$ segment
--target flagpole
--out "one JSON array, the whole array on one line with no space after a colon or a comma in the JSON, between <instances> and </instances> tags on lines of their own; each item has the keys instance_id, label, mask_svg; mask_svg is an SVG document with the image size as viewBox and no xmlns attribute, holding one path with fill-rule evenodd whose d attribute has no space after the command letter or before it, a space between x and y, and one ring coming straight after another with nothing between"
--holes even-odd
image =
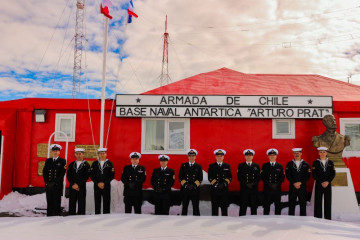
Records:
<instances>
[{"instance_id":1,"label":"flagpole","mask_svg":"<svg viewBox=\"0 0 360 240\"><path fill-rule=\"evenodd\" d=\"M101 104L101 113L100 132L100 148L104 147L104 120L105 98L106 78L106 58L107 54L108 38L108 19L107 17L103 17L105 18L105 29L104 38L103 57L103 66L102 81L102 85Z\"/></svg>"}]
</instances>

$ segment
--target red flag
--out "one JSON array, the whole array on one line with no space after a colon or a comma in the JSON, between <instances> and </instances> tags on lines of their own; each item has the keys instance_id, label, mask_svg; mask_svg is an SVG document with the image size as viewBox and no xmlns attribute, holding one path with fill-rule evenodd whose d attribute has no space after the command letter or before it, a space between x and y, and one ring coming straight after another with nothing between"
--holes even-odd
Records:
<instances>
[{"instance_id":1,"label":"red flag","mask_svg":"<svg viewBox=\"0 0 360 240\"><path fill-rule=\"evenodd\" d=\"M131 23L132 21L132 16L134 16L136 18L139 16L135 13L133 7L134 9L134 6L132 0L130 0L129 5L127 10L128 14L128 23Z\"/></svg>"},{"instance_id":2,"label":"red flag","mask_svg":"<svg viewBox=\"0 0 360 240\"><path fill-rule=\"evenodd\" d=\"M110 15L109 8L112 4L113 3L109 0L102 0L101 2L100 9L100 13L103 14L110 19L112 19L112 16Z\"/></svg>"}]
</instances>

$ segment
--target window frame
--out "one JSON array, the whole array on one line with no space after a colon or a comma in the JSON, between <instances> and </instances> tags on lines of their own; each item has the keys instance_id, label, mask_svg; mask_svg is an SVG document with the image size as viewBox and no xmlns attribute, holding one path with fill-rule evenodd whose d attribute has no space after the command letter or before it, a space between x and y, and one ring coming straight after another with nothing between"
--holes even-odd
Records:
<instances>
[{"instance_id":1,"label":"window frame","mask_svg":"<svg viewBox=\"0 0 360 240\"><path fill-rule=\"evenodd\" d=\"M186 154L187 149L191 148L190 147L190 119L188 118L142 118L141 137L141 154ZM146 150L145 148L146 134L146 121L149 120L163 120L165 129L164 130L164 150ZM184 149L174 150L169 149L169 123L171 122L184 122Z\"/></svg>"},{"instance_id":2,"label":"window frame","mask_svg":"<svg viewBox=\"0 0 360 240\"><path fill-rule=\"evenodd\" d=\"M56 113L55 126L55 130L54 141L62 142L66 142L66 138L66 137L59 133L57 132L61 131L60 128L61 120L64 119L70 119L71 121L71 133L70 137L67 138L68 140L68 142L75 142L76 123L76 114L74 113L71 114L67 113L66 114L62 113Z\"/></svg>"},{"instance_id":3,"label":"window frame","mask_svg":"<svg viewBox=\"0 0 360 240\"><path fill-rule=\"evenodd\" d=\"M344 135L345 137L345 124L349 123L352 124L359 124L360 126L360 118L339 118L340 130L340 134ZM360 151L352 151L346 150L344 149L342 156L343 157L359 157L360 155Z\"/></svg>"},{"instance_id":4,"label":"window frame","mask_svg":"<svg viewBox=\"0 0 360 240\"><path fill-rule=\"evenodd\" d=\"M272 119L272 139L295 139L296 135L295 130L295 119ZM289 127L290 133L288 134L277 134L277 122L281 122L279 121L283 122L287 122L289 123Z\"/></svg>"}]
</instances>

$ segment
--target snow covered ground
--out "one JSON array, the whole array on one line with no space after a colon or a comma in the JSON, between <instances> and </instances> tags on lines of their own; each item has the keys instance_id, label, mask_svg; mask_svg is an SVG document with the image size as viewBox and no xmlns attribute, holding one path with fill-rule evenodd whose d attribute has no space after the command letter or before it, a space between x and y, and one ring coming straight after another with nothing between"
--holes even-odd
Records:
<instances>
[{"instance_id":1,"label":"snow covered ground","mask_svg":"<svg viewBox=\"0 0 360 240\"><path fill-rule=\"evenodd\" d=\"M181 206L173 206L170 210L170 216L154 216L154 206L147 202L142 206L143 215L125 214L122 196L122 182L112 181L112 215L93 215L93 199L92 184L88 183L87 216L45 217L44 211L38 210L46 208L45 193L32 196L27 196L14 192L4 197L0 202L0 214L4 212L23 217L15 218L0 217L0 239L37 239L88 239L166 239L252 239L328 239L360 239L360 218L359 214L333 216L337 221L331 221L315 218L311 216L313 212L309 204L307 211L309 217L287 217L287 208L283 209L281 216L262 216L262 207L258 207L258 216L238 217L239 206L231 204L229 208L229 217L211 217L211 207L210 202L200 201L201 217L187 216L178 216L181 212ZM67 198L62 204L67 209L68 205ZM282 201L287 201L287 196L283 196ZM272 205L271 214L275 211ZM191 206L188 212L192 215ZM298 206L296 212L297 216L299 212Z\"/></svg>"},{"instance_id":2,"label":"snow covered ground","mask_svg":"<svg viewBox=\"0 0 360 240\"><path fill-rule=\"evenodd\" d=\"M140 215L111 214L109 215L97 215L39 218L30 217L12 218L4 218L0 219L0 238L8 240L32 239L41 240L50 239L54 240L75 239L81 240L118 239L198 239L245 239L249 240L254 239L279 240L284 239L288 240L305 239L329 240L336 239L360 239L360 224L348 223L318 219L311 217L267 216L225 217L219 217L203 216L199 217L189 216L158 216L146 214Z\"/></svg>"}]
</instances>

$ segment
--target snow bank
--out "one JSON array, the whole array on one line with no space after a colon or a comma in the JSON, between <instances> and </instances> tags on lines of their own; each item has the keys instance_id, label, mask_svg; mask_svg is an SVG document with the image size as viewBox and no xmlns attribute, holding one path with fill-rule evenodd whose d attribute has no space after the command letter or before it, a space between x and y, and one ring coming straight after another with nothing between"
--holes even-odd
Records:
<instances>
[{"instance_id":1,"label":"snow bank","mask_svg":"<svg viewBox=\"0 0 360 240\"><path fill-rule=\"evenodd\" d=\"M19 218L4 218L0 219L0 235L1 239L21 240L26 239L46 240L81 239L87 240L112 239L180 239L184 240L189 239L259 239L273 240L290 239L294 240L301 239L324 239L328 240L339 239L359 239L360 233L359 224L331 221L309 217L267 216L223 217L217 217L203 216L199 217L191 216L170 216L110 214L111 215L95 215L60 217L38 218L31 218L27 217Z\"/></svg>"},{"instance_id":2,"label":"snow bank","mask_svg":"<svg viewBox=\"0 0 360 240\"><path fill-rule=\"evenodd\" d=\"M122 182L112 181L112 198L111 207L112 215L93 215L93 184L88 182L87 208L88 212L86 216L48 217L35 218L32 216L45 216L44 211L40 214L38 209L46 209L46 203L45 194L27 196L14 192L4 197L0 202L0 212L5 212L24 217L18 218L0 218L0 239L12 239L16 240L31 239L41 240L50 239L54 240L75 239L97 240L102 239L190 239L256 239L260 238L269 240L274 239L289 239L293 240L300 239L324 239L328 240L344 238L349 239L360 239L360 216L350 214L335 216L337 220L353 222L350 223L317 219L311 216L313 212L309 204L307 210L309 217L287 216L288 208L282 209L282 216L262 216L262 207L258 208L258 216L252 216L238 217L239 206L231 204L229 208L229 217L211 217L211 203L204 201L200 202L201 217L191 216L178 216L181 212L181 206L173 206L170 210L170 216L154 216L154 206L148 202L144 202L141 215L129 214L123 214L124 208L122 193L123 187ZM68 209L68 201L64 200L63 205ZM287 196L283 196L281 201L287 201ZM191 204L188 213L192 214ZM270 214L274 214L273 205ZM295 213L299 214L298 206Z\"/></svg>"}]
</instances>

